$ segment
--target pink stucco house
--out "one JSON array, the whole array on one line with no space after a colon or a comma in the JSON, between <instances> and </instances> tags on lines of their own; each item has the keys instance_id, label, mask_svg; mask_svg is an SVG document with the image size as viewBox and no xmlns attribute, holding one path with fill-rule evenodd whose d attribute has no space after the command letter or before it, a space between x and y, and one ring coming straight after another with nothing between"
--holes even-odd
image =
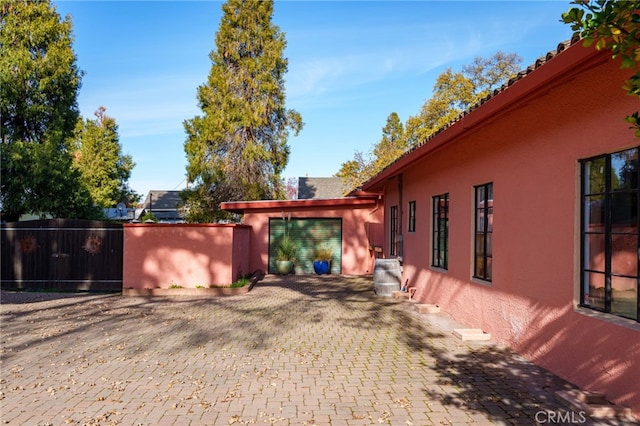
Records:
<instances>
[{"instance_id":1,"label":"pink stucco house","mask_svg":"<svg viewBox=\"0 0 640 426\"><path fill-rule=\"evenodd\" d=\"M639 109L638 98L629 96L621 87L633 71L620 69L620 61L611 59L609 52L598 52L577 42L564 44L421 145L412 149L362 186L362 191L343 198L222 203L222 209L243 214L242 226L223 230L237 245L241 256L244 270L273 273L274 245L282 235L291 235L302 243L296 273L310 273L311 250L320 243L329 243L334 251L332 274L372 274L376 257L399 258L402 262L402 281L414 289L418 301L436 304L456 321L485 331L525 357L585 390L604 393L608 399L640 415L640 358L638 214L640 200L638 183L640 143L623 118ZM135 260L128 270L136 283L155 270L152 263L163 255L155 252L140 260L151 269L145 272ZM143 244L145 227L125 227L125 247ZM185 241L201 241L195 234L184 234ZM205 247L201 250L214 257L218 251ZM202 273L213 278L214 270L205 268Z\"/></svg>"},{"instance_id":2,"label":"pink stucco house","mask_svg":"<svg viewBox=\"0 0 640 426\"><path fill-rule=\"evenodd\" d=\"M611 59L610 52L597 52L578 43L564 44L451 125L406 154L362 186L364 191L384 193L384 256L402 258L404 279L414 288L417 300L439 305L444 312L471 328L480 328L529 359L585 390L603 392L609 399L640 414L640 350L638 216L639 205L638 172L639 142L623 118L640 108L637 97L628 96L621 87L633 71L620 69L620 61Z\"/></svg>"}]
</instances>

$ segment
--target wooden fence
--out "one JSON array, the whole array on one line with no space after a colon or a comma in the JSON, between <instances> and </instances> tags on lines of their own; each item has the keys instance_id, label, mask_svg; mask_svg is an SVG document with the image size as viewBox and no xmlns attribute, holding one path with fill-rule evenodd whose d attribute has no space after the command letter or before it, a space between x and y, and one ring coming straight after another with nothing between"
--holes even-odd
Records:
<instances>
[{"instance_id":1,"label":"wooden fence","mask_svg":"<svg viewBox=\"0 0 640 426\"><path fill-rule=\"evenodd\" d=\"M2 246L0 252L1 265L0 270L0 288L5 289L80 291L122 291L123 261L123 229L121 224L105 222L82 220L50 219L2 224L0 228Z\"/></svg>"}]
</instances>

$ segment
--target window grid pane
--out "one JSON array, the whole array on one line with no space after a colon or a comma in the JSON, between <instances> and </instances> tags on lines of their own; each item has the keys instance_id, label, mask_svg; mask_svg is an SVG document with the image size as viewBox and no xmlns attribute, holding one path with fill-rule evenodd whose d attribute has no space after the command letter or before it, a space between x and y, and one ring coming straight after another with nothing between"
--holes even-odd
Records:
<instances>
[{"instance_id":1,"label":"window grid pane","mask_svg":"<svg viewBox=\"0 0 640 426\"><path fill-rule=\"evenodd\" d=\"M640 147L635 148L582 161L582 201L581 205L582 237L582 264L581 305L590 308L639 321L639 299L640 279L637 268L640 263L638 217L640 206L640 199L638 185L638 154Z\"/></svg>"},{"instance_id":2,"label":"window grid pane","mask_svg":"<svg viewBox=\"0 0 640 426\"><path fill-rule=\"evenodd\" d=\"M449 201L448 194L443 194L432 197L433 204L432 235L432 266L447 269L448 267L448 211Z\"/></svg>"},{"instance_id":3,"label":"window grid pane","mask_svg":"<svg viewBox=\"0 0 640 426\"><path fill-rule=\"evenodd\" d=\"M408 232L415 232L416 228L416 202L414 201L410 201L409 204L408 228Z\"/></svg>"},{"instance_id":4,"label":"window grid pane","mask_svg":"<svg viewBox=\"0 0 640 426\"><path fill-rule=\"evenodd\" d=\"M475 187L475 222L474 267L474 277L487 281L492 281L492 243L493 221L493 183L489 183Z\"/></svg>"}]
</instances>

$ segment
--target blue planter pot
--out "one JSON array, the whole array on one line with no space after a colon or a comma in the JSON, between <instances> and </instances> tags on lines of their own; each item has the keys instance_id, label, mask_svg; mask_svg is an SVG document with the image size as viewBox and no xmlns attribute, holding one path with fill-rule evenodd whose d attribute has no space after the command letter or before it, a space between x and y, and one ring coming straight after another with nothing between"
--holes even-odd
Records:
<instances>
[{"instance_id":1,"label":"blue planter pot","mask_svg":"<svg viewBox=\"0 0 640 426\"><path fill-rule=\"evenodd\" d=\"M314 261L314 270L318 275L325 274L329 274L330 270L330 262L328 261Z\"/></svg>"}]
</instances>

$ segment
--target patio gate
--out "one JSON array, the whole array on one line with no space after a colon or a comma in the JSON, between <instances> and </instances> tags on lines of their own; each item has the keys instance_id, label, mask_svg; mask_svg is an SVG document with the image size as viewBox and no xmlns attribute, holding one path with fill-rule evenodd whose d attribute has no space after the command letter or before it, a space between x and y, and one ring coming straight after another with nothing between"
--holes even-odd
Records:
<instances>
[{"instance_id":1,"label":"patio gate","mask_svg":"<svg viewBox=\"0 0 640 426\"><path fill-rule=\"evenodd\" d=\"M123 234L122 225L117 223L83 220L51 219L3 224L0 229L2 242L0 276L0 288L5 289L81 291L122 291L123 255Z\"/></svg>"}]
</instances>

